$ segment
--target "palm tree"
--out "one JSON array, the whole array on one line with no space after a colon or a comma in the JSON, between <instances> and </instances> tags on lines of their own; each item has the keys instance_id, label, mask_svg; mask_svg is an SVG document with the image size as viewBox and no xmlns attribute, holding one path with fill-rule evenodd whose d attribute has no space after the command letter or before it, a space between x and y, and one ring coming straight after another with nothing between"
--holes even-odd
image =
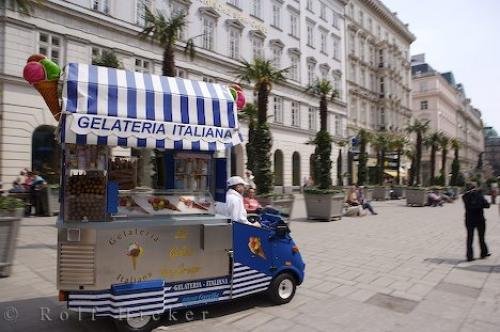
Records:
<instances>
[{"instance_id":1,"label":"palm tree","mask_svg":"<svg viewBox=\"0 0 500 332\"><path fill-rule=\"evenodd\" d=\"M343 178L342 173L343 163L342 152L342 148L347 145L347 142L345 141L340 141L336 144L339 146L339 150L337 160L337 185L339 186L343 186Z\"/></svg>"},{"instance_id":2,"label":"palm tree","mask_svg":"<svg viewBox=\"0 0 500 332\"><path fill-rule=\"evenodd\" d=\"M187 24L186 13L181 12L172 16L167 18L159 11L155 14L144 4L145 12L145 27L140 33L140 37L144 39L149 39L153 42L157 42L163 49L162 76L176 77L175 54L175 46L183 29L185 29ZM192 38L187 40L185 47L185 52L189 54L192 59L194 56L194 43Z\"/></svg>"},{"instance_id":3,"label":"palm tree","mask_svg":"<svg viewBox=\"0 0 500 332\"><path fill-rule=\"evenodd\" d=\"M405 136L397 134L394 134L393 139L392 137L390 149L396 152L397 160L397 176L396 180L397 184L400 184L400 176L401 158L403 154L404 149L408 143L408 139Z\"/></svg>"},{"instance_id":4,"label":"palm tree","mask_svg":"<svg viewBox=\"0 0 500 332\"><path fill-rule=\"evenodd\" d=\"M12 1L6 0L1 0L0 3L0 8L6 8L10 7L14 10L24 15L31 15L31 14L33 10L33 2L41 3L41 0L10 0Z\"/></svg>"},{"instance_id":5,"label":"palm tree","mask_svg":"<svg viewBox=\"0 0 500 332\"><path fill-rule=\"evenodd\" d=\"M459 181L460 164L459 161L459 150L461 145L458 139L454 138L453 137L450 141L450 145L451 147L454 151L454 157L451 168L451 172L450 185L455 186L457 186Z\"/></svg>"},{"instance_id":6,"label":"palm tree","mask_svg":"<svg viewBox=\"0 0 500 332\"><path fill-rule=\"evenodd\" d=\"M104 50L101 55L93 58L92 60L92 64L94 65L107 67L112 68L121 68L121 64L116 56L112 51Z\"/></svg>"},{"instance_id":7,"label":"palm tree","mask_svg":"<svg viewBox=\"0 0 500 332\"><path fill-rule=\"evenodd\" d=\"M364 185L367 180L367 162L368 156L366 151L367 145L372 137L371 133L364 129L360 129L358 133L359 145L360 146L359 151L358 173L358 177L357 181L359 185Z\"/></svg>"},{"instance_id":8,"label":"palm tree","mask_svg":"<svg viewBox=\"0 0 500 332\"><path fill-rule=\"evenodd\" d=\"M439 149L439 144L441 136L441 132L434 132L424 139L424 142L425 146L431 149L430 156L430 184L432 185L436 184L435 174L436 158L436 154Z\"/></svg>"},{"instance_id":9,"label":"palm tree","mask_svg":"<svg viewBox=\"0 0 500 332\"><path fill-rule=\"evenodd\" d=\"M409 171L408 185L412 186L413 185L415 181L415 177L416 159L416 152L414 148L410 148L412 149L405 150L404 153L405 157L409 159L411 163Z\"/></svg>"},{"instance_id":10,"label":"palm tree","mask_svg":"<svg viewBox=\"0 0 500 332\"><path fill-rule=\"evenodd\" d=\"M446 165L448 150L450 143L450 138L443 134L440 135L439 144L440 148L442 152L441 159L441 185L446 185L447 172L446 171Z\"/></svg>"},{"instance_id":11,"label":"palm tree","mask_svg":"<svg viewBox=\"0 0 500 332\"><path fill-rule=\"evenodd\" d=\"M242 67L238 70L237 79L250 83L254 82L254 90L257 95L257 120L255 130L255 138L253 143L255 156L255 180L257 188L257 194L267 194L272 191L273 181L271 169L271 162L270 155L272 144L271 134L267 122L268 100L273 84L286 81L285 77L286 69L278 69L274 67L271 61L259 58L255 58L252 62L242 61Z\"/></svg>"},{"instance_id":12,"label":"palm tree","mask_svg":"<svg viewBox=\"0 0 500 332\"><path fill-rule=\"evenodd\" d=\"M238 112L238 116L239 118L247 121L248 125L248 143L245 145L247 157L247 169L252 171L252 173L255 173L255 149L254 145L255 137L255 130L257 113L257 109L254 103L247 103L241 112Z\"/></svg>"},{"instance_id":13,"label":"palm tree","mask_svg":"<svg viewBox=\"0 0 500 332\"><path fill-rule=\"evenodd\" d=\"M311 85L307 87L306 92L309 92L319 97L320 129L317 133L315 139L316 148L314 153L316 161L315 164L316 170L315 172L317 179L319 189L326 189L330 188L332 184L331 173L331 149L331 137L328 131L327 125L328 107L328 101L334 99L337 94L330 81L323 79L320 80L315 80Z\"/></svg>"},{"instance_id":14,"label":"palm tree","mask_svg":"<svg viewBox=\"0 0 500 332\"><path fill-rule=\"evenodd\" d=\"M375 148L377 156L377 182L379 185L383 185L383 178L385 163L386 152L389 150L391 142L391 135L387 132L383 131L377 133L372 140L371 144Z\"/></svg>"},{"instance_id":15,"label":"palm tree","mask_svg":"<svg viewBox=\"0 0 500 332\"><path fill-rule=\"evenodd\" d=\"M418 120L414 120L414 122L408 125L406 129L407 133L416 133L416 144L415 159L414 178L415 182L410 185L417 185L417 186L421 184L421 176L420 178L421 167L422 151L423 137L427 130L428 130L430 121L422 122Z\"/></svg>"}]
</instances>

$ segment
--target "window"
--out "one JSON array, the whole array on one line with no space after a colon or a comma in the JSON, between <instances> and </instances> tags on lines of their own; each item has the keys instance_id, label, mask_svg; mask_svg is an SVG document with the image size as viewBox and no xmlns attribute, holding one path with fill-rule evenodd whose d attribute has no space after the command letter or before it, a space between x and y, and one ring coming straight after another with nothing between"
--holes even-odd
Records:
<instances>
[{"instance_id":1,"label":"window","mask_svg":"<svg viewBox=\"0 0 500 332\"><path fill-rule=\"evenodd\" d=\"M300 74L299 76L300 70L300 59L299 55L295 54L291 54L290 57L291 67L288 72L289 72L289 77L290 79L298 82L299 80L300 82Z\"/></svg>"},{"instance_id":2,"label":"window","mask_svg":"<svg viewBox=\"0 0 500 332\"><path fill-rule=\"evenodd\" d=\"M351 81L355 82L356 80L356 68L355 64L351 64L350 76Z\"/></svg>"},{"instance_id":3,"label":"window","mask_svg":"<svg viewBox=\"0 0 500 332\"><path fill-rule=\"evenodd\" d=\"M353 31L349 31L349 39L348 43L349 47L349 54L355 54L355 33Z\"/></svg>"},{"instance_id":4,"label":"window","mask_svg":"<svg viewBox=\"0 0 500 332\"><path fill-rule=\"evenodd\" d=\"M428 108L428 101L424 100L425 101L421 101L420 104L420 109L423 110L427 110Z\"/></svg>"},{"instance_id":5,"label":"window","mask_svg":"<svg viewBox=\"0 0 500 332\"><path fill-rule=\"evenodd\" d=\"M181 78L186 79L188 78L188 74L186 70L182 69L177 67L176 70L176 77L177 77Z\"/></svg>"},{"instance_id":6,"label":"window","mask_svg":"<svg viewBox=\"0 0 500 332\"><path fill-rule=\"evenodd\" d=\"M358 19L359 17L359 24L362 26L360 27L364 27L364 14L360 9L358 13L359 13Z\"/></svg>"},{"instance_id":7,"label":"window","mask_svg":"<svg viewBox=\"0 0 500 332\"><path fill-rule=\"evenodd\" d=\"M257 58L264 58L264 50L263 46L264 44L264 40L261 38L254 36L252 40L253 48L253 55L254 59Z\"/></svg>"},{"instance_id":8,"label":"window","mask_svg":"<svg viewBox=\"0 0 500 332\"><path fill-rule=\"evenodd\" d=\"M202 47L209 50L213 50L214 47L215 21L214 19L203 15L202 20Z\"/></svg>"},{"instance_id":9,"label":"window","mask_svg":"<svg viewBox=\"0 0 500 332\"><path fill-rule=\"evenodd\" d=\"M365 69L361 69L360 72L360 82L359 82L362 87L366 87L366 74Z\"/></svg>"},{"instance_id":10,"label":"window","mask_svg":"<svg viewBox=\"0 0 500 332\"><path fill-rule=\"evenodd\" d=\"M283 98L278 96L276 96L273 98L274 104L273 102L274 118L274 122L279 123L283 123Z\"/></svg>"},{"instance_id":11,"label":"window","mask_svg":"<svg viewBox=\"0 0 500 332\"><path fill-rule=\"evenodd\" d=\"M93 10L101 12L107 14L109 14L109 0L93 0Z\"/></svg>"},{"instance_id":12,"label":"window","mask_svg":"<svg viewBox=\"0 0 500 332\"><path fill-rule=\"evenodd\" d=\"M352 96L351 101L350 109L349 113L350 117L354 123L355 122L356 122L358 117L357 114L357 100L354 96L353 98Z\"/></svg>"},{"instance_id":13,"label":"window","mask_svg":"<svg viewBox=\"0 0 500 332\"><path fill-rule=\"evenodd\" d=\"M234 59L239 59L240 43L240 31L234 28L232 28L231 30L230 28L229 39L229 56Z\"/></svg>"},{"instance_id":14,"label":"window","mask_svg":"<svg viewBox=\"0 0 500 332\"><path fill-rule=\"evenodd\" d=\"M308 23L307 26L307 45L311 47L313 47L314 43L314 26L312 23Z\"/></svg>"},{"instance_id":15,"label":"window","mask_svg":"<svg viewBox=\"0 0 500 332\"><path fill-rule=\"evenodd\" d=\"M61 37L42 32L40 32L39 36L38 53L42 54L50 58L54 62L62 66L61 60L62 54L61 55L62 42Z\"/></svg>"},{"instance_id":16,"label":"window","mask_svg":"<svg viewBox=\"0 0 500 332\"><path fill-rule=\"evenodd\" d=\"M310 62L307 65L307 71L308 85L312 85L314 81L314 76L315 64Z\"/></svg>"},{"instance_id":17,"label":"window","mask_svg":"<svg viewBox=\"0 0 500 332\"><path fill-rule=\"evenodd\" d=\"M372 33L373 26L373 22L372 18L369 17L368 20L368 26L367 28L370 33Z\"/></svg>"},{"instance_id":18,"label":"window","mask_svg":"<svg viewBox=\"0 0 500 332\"><path fill-rule=\"evenodd\" d=\"M324 20L326 20L326 5L322 2L320 2L320 18Z\"/></svg>"},{"instance_id":19,"label":"window","mask_svg":"<svg viewBox=\"0 0 500 332\"><path fill-rule=\"evenodd\" d=\"M290 34L293 36L298 38L299 36L299 15L293 12L290 12Z\"/></svg>"},{"instance_id":20,"label":"window","mask_svg":"<svg viewBox=\"0 0 500 332\"><path fill-rule=\"evenodd\" d=\"M297 102L293 101L291 104L291 125L295 127L300 127L300 104Z\"/></svg>"},{"instance_id":21,"label":"window","mask_svg":"<svg viewBox=\"0 0 500 332\"><path fill-rule=\"evenodd\" d=\"M429 82L420 82L419 86L419 90L422 92L427 91L428 89L428 85L427 83Z\"/></svg>"},{"instance_id":22,"label":"window","mask_svg":"<svg viewBox=\"0 0 500 332\"><path fill-rule=\"evenodd\" d=\"M384 53L383 49L380 49L379 52L379 66L380 68L384 67Z\"/></svg>"},{"instance_id":23,"label":"window","mask_svg":"<svg viewBox=\"0 0 500 332\"><path fill-rule=\"evenodd\" d=\"M380 79L380 94L382 94L382 96L385 92L385 86L384 79L382 76Z\"/></svg>"},{"instance_id":24,"label":"window","mask_svg":"<svg viewBox=\"0 0 500 332\"><path fill-rule=\"evenodd\" d=\"M316 124L316 109L313 107L309 107L308 112L308 129L311 130L315 130L317 125Z\"/></svg>"},{"instance_id":25,"label":"window","mask_svg":"<svg viewBox=\"0 0 500 332\"><path fill-rule=\"evenodd\" d=\"M252 7L252 12L251 12L253 16L260 18L261 16L261 0L253 0Z\"/></svg>"},{"instance_id":26,"label":"window","mask_svg":"<svg viewBox=\"0 0 500 332\"><path fill-rule=\"evenodd\" d=\"M351 2L349 5L349 16L351 16L351 18L354 18L354 14L355 10L354 8L354 4Z\"/></svg>"},{"instance_id":27,"label":"window","mask_svg":"<svg viewBox=\"0 0 500 332\"><path fill-rule=\"evenodd\" d=\"M271 59L273 66L277 68L281 68L281 64L282 48L278 46L273 46L272 49L272 59Z\"/></svg>"},{"instance_id":28,"label":"window","mask_svg":"<svg viewBox=\"0 0 500 332\"><path fill-rule=\"evenodd\" d=\"M320 48L322 53L327 54L327 32L325 31L321 31L320 38L321 47Z\"/></svg>"},{"instance_id":29,"label":"window","mask_svg":"<svg viewBox=\"0 0 500 332\"><path fill-rule=\"evenodd\" d=\"M333 86L334 88L337 92L338 98L342 98L342 87L341 76L337 74L334 74L333 77Z\"/></svg>"},{"instance_id":30,"label":"window","mask_svg":"<svg viewBox=\"0 0 500 332\"><path fill-rule=\"evenodd\" d=\"M362 61L366 60L365 59L365 44L364 39L360 38L359 41L359 54L358 54Z\"/></svg>"},{"instance_id":31,"label":"window","mask_svg":"<svg viewBox=\"0 0 500 332\"><path fill-rule=\"evenodd\" d=\"M151 8L151 0L136 0L136 24L140 26L144 27L146 23L145 18L145 7L150 8Z\"/></svg>"},{"instance_id":32,"label":"window","mask_svg":"<svg viewBox=\"0 0 500 332\"><path fill-rule=\"evenodd\" d=\"M332 26L338 29L339 27L339 19L338 14L334 11L333 10L332 21Z\"/></svg>"},{"instance_id":33,"label":"window","mask_svg":"<svg viewBox=\"0 0 500 332\"><path fill-rule=\"evenodd\" d=\"M188 13L188 8L185 4L172 0L174 1L170 1L170 12L172 16L182 15L180 14L187 15ZM186 34L184 29L180 30L178 36L179 40L184 41L186 40ZM152 0L148 0L149 3Z\"/></svg>"},{"instance_id":34,"label":"window","mask_svg":"<svg viewBox=\"0 0 500 332\"><path fill-rule=\"evenodd\" d=\"M231 5L239 8L239 0L227 0L227 3Z\"/></svg>"},{"instance_id":35,"label":"window","mask_svg":"<svg viewBox=\"0 0 500 332\"><path fill-rule=\"evenodd\" d=\"M334 36L333 39L333 58L337 60L340 60L341 50L340 45L340 38L336 36Z\"/></svg>"},{"instance_id":36,"label":"window","mask_svg":"<svg viewBox=\"0 0 500 332\"><path fill-rule=\"evenodd\" d=\"M367 115L366 110L366 104L364 101L362 104L361 102L360 115L360 121L362 124L366 124Z\"/></svg>"},{"instance_id":37,"label":"window","mask_svg":"<svg viewBox=\"0 0 500 332\"><path fill-rule=\"evenodd\" d=\"M277 3L273 2L272 7L272 14L273 16L272 25L278 28L281 28L281 5Z\"/></svg>"},{"instance_id":38,"label":"window","mask_svg":"<svg viewBox=\"0 0 500 332\"><path fill-rule=\"evenodd\" d=\"M342 129L342 117L338 115L335 115L335 125L334 132L336 136L343 136Z\"/></svg>"},{"instance_id":39,"label":"window","mask_svg":"<svg viewBox=\"0 0 500 332\"><path fill-rule=\"evenodd\" d=\"M327 80L328 76L328 74L329 70L326 68L321 68L320 70L320 74L322 79Z\"/></svg>"},{"instance_id":40,"label":"window","mask_svg":"<svg viewBox=\"0 0 500 332\"><path fill-rule=\"evenodd\" d=\"M311 10L309 11L313 12L313 1L311 0L307 0L306 5L306 9Z\"/></svg>"},{"instance_id":41,"label":"window","mask_svg":"<svg viewBox=\"0 0 500 332\"><path fill-rule=\"evenodd\" d=\"M369 83L367 88L373 91L375 91L375 81L374 74L370 74L369 77Z\"/></svg>"},{"instance_id":42,"label":"window","mask_svg":"<svg viewBox=\"0 0 500 332\"><path fill-rule=\"evenodd\" d=\"M203 76L202 78L203 82L210 83L215 83L217 82L215 78L208 76Z\"/></svg>"},{"instance_id":43,"label":"window","mask_svg":"<svg viewBox=\"0 0 500 332\"><path fill-rule=\"evenodd\" d=\"M137 58L135 60L135 70L136 72L147 73L151 73L151 65L150 61L145 60Z\"/></svg>"}]
</instances>

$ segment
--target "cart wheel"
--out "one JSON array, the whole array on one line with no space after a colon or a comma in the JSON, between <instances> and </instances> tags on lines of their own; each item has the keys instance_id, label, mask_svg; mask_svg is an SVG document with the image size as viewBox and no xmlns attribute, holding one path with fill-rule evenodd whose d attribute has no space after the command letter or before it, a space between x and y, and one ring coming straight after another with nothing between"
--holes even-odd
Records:
<instances>
[{"instance_id":1,"label":"cart wheel","mask_svg":"<svg viewBox=\"0 0 500 332\"><path fill-rule=\"evenodd\" d=\"M296 281L294 277L288 273L283 273L275 277L271 283L268 290L268 295L272 302L279 304L285 304L291 301L295 294L296 288Z\"/></svg>"},{"instance_id":2,"label":"cart wheel","mask_svg":"<svg viewBox=\"0 0 500 332\"><path fill-rule=\"evenodd\" d=\"M115 319L114 322L116 327L118 331L123 332L149 332L155 328L157 323L157 320L153 318L153 316L146 315L141 317L134 317L122 319Z\"/></svg>"}]
</instances>

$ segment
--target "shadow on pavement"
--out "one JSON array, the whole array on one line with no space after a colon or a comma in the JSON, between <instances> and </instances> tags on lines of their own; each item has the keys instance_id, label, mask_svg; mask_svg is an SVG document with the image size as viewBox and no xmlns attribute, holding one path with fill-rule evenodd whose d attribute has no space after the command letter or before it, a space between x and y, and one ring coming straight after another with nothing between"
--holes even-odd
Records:
<instances>
[{"instance_id":1,"label":"shadow on pavement","mask_svg":"<svg viewBox=\"0 0 500 332\"><path fill-rule=\"evenodd\" d=\"M113 319L105 317L93 317L89 314L68 311L64 302L58 302L54 296L4 302L0 302L0 331L4 332L19 331L56 332L68 331L85 332L107 332L116 331ZM214 304L196 308L179 310L164 313L159 320L157 326L174 326L180 324L200 321L217 318L241 312L257 307L267 307L272 305L267 298L261 295L256 295L228 302Z\"/></svg>"},{"instance_id":2,"label":"shadow on pavement","mask_svg":"<svg viewBox=\"0 0 500 332\"><path fill-rule=\"evenodd\" d=\"M459 269L477 272L490 273L500 273L500 265L469 265L471 266L461 267L456 267Z\"/></svg>"},{"instance_id":3,"label":"shadow on pavement","mask_svg":"<svg viewBox=\"0 0 500 332\"><path fill-rule=\"evenodd\" d=\"M465 259L461 259L445 258L427 258L423 261L436 264L440 264L455 265L462 263L466 261Z\"/></svg>"}]
</instances>

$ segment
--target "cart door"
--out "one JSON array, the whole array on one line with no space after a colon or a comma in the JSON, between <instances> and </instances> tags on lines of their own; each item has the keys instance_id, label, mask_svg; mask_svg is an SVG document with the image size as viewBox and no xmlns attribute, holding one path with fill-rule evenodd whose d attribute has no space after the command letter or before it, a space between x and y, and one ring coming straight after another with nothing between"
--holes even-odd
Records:
<instances>
[{"instance_id":1,"label":"cart door","mask_svg":"<svg viewBox=\"0 0 500 332\"><path fill-rule=\"evenodd\" d=\"M254 293L265 291L270 283L272 276L272 271L274 256L272 244L269 239L270 234L269 231L249 225L240 223L233 223L233 237L234 259L233 280L232 293L233 297L237 297Z\"/></svg>"}]
</instances>

